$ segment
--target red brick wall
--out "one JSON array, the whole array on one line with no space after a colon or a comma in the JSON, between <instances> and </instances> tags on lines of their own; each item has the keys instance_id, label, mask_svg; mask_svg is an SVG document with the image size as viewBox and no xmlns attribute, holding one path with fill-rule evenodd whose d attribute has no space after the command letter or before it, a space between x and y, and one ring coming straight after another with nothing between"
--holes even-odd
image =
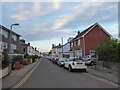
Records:
<instances>
[{"instance_id":1,"label":"red brick wall","mask_svg":"<svg viewBox=\"0 0 120 90\"><path fill-rule=\"evenodd\" d=\"M107 34L102 30L100 30L101 28L100 29L98 25L96 26L87 34L86 34L84 38L85 38L85 54L88 55L89 54L89 50L93 50L98 46L96 45L100 44L100 41L106 39L110 39L110 36Z\"/></svg>"}]
</instances>

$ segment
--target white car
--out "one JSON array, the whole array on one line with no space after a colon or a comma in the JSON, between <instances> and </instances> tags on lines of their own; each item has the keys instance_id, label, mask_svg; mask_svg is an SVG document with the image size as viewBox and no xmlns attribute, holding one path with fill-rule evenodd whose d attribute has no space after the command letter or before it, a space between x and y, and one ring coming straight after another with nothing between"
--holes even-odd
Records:
<instances>
[{"instance_id":1,"label":"white car","mask_svg":"<svg viewBox=\"0 0 120 90\"><path fill-rule=\"evenodd\" d=\"M67 58L69 59L65 60L64 64L64 68L65 68L69 69L70 73L71 71L77 69L86 71L87 66L86 65L84 61L83 63L83 61L76 58Z\"/></svg>"}]
</instances>

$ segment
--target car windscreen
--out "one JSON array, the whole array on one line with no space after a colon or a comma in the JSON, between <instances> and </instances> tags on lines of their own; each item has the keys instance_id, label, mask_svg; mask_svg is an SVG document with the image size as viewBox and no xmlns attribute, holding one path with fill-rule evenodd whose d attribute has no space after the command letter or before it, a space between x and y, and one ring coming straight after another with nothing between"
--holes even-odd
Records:
<instances>
[{"instance_id":1,"label":"car windscreen","mask_svg":"<svg viewBox=\"0 0 120 90\"><path fill-rule=\"evenodd\" d=\"M77 61L81 59L78 58L72 58L68 59L68 61Z\"/></svg>"},{"instance_id":2,"label":"car windscreen","mask_svg":"<svg viewBox=\"0 0 120 90\"><path fill-rule=\"evenodd\" d=\"M89 57L87 56L82 57L85 59Z\"/></svg>"}]
</instances>

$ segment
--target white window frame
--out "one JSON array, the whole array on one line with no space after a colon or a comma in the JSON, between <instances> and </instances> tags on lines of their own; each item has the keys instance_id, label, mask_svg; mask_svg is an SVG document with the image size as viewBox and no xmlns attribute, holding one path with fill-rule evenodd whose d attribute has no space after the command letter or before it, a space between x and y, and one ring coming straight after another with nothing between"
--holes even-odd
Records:
<instances>
[{"instance_id":1,"label":"white window frame","mask_svg":"<svg viewBox=\"0 0 120 90\"><path fill-rule=\"evenodd\" d=\"M8 38L8 32L2 29L1 31L2 35L6 38Z\"/></svg>"},{"instance_id":2,"label":"white window frame","mask_svg":"<svg viewBox=\"0 0 120 90\"><path fill-rule=\"evenodd\" d=\"M71 44L71 47L73 47L73 41Z\"/></svg>"},{"instance_id":3,"label":"white window frame","mask_svg":"<svg viewBox=\"0 0 120 90\"><path fill-rule=\"evenodd\" d=\"M74 41L74 46L76 46L76 41Z\"/></svg>"},{"instance_id":4,"label":"white window frame","mask_svg":"<svg viewBox=\"0 0 120 90\"><path fill-rule=\"evenodd\" d=\"M13 34L12 35L12 39L15 41L17 41L17 35Z\"/></svg>"},{"instance_id":5,"label":"white window frame","mask_svg":"<svg viewBox=\"0 0 120 90\"><path fill-rule=\"evenodd\" d=\"M78 41L78 46L80 46L80 38Z\"/></svg>"},{"instance_id":6,"label":"white window frame","mask_svg":"<svg viewBox=\"0 0 120 90\"><path fill-rule=\"evenodd\" d=\"M95 55L95 50L91 50L89 51L90 55Z\"/></svg>"}]
</instances>

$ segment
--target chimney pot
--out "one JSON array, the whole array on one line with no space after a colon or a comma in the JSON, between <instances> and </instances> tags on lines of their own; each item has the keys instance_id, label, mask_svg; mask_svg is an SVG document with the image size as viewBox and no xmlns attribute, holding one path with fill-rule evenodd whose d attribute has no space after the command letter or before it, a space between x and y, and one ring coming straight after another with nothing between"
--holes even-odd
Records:
<instances>
[{"instance_id":1,"label":"chimney pot","mask_svg":"<svg viewBox=\"0 0 120 90\"><path fill-rule=\"evenodd\" d=\"M78 31L78 34L80 34L80 31Z\"/></svg>"}]
</instances>

